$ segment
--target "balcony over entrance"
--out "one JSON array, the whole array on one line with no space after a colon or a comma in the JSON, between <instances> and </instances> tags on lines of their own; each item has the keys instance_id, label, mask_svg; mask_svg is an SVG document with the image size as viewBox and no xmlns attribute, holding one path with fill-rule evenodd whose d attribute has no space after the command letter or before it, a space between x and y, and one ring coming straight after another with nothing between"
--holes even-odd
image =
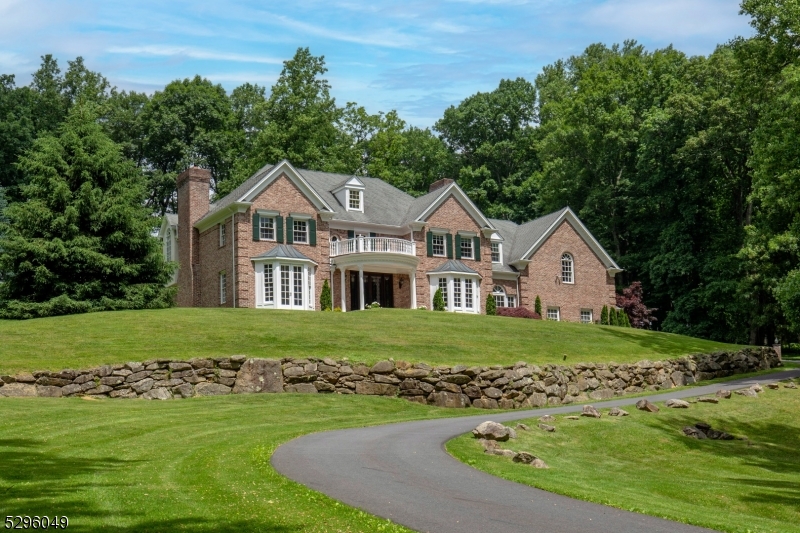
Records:
<instances>
[{"instance_id":1,"label":"balcony over entrance","mask_svg":"<svg viewBox=\"0 0 800 533\"><path fill-rule=\"evenodd\" d=\"M414 242L402 239L382 237L357 237L355 238L330 242L330 257L337 257L351 254L374 253L395 254L412 256L416 256L416 245Z\"/></svg>"}]
</instances>

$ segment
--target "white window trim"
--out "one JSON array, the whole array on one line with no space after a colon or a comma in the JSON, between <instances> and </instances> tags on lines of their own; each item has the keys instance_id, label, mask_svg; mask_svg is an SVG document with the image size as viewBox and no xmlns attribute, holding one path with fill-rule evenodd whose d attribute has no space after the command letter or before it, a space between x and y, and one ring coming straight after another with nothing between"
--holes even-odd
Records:
<instances>
[{"instance_id":1,"label":"white window trim","mask_svg":"<svg viewBox=\"0 0 800 533\"><path fill-rule=\"evenodd\" d=\"M225 222L220 222L218 231L219 233L219 247L224 247L226 244L226 226Z\"/></svg>"},{"instance_id":2,"label":"white window trim","mask_svg":"<svg viewBox=\"0 0 800 533\"><path fill-rule=\"evenodd\" d=\"M461 258L463 259L474 260L475 256L474 251L474 243L472 237L461 235L460 248ZM470 256L465 256L463 252L464 242L470 243L468 244L470 251Z\"/></svg>"},{"instance_id":3,"label":"white window trim","mask_svg":"<svg viewBox=\"0 0 800 533\"><path fill-rule=\"evenodd\" d=\"M433 297L436 291L439 287L439 279L442 278L446 279L448 296L445 310L451 312L479 314L481 310L480 302L482 301L480 297L480 278L474 275L458 273L460 274L430 274L430 308L433 309ZM459 278L460 282L461 306L456 308L454 301L454 280ZM468 281L473 283L472 290L472 308L466 308L466 284Z\"/></svg>"},{"instance_id":4,"label":"white window trim","mask_svg":"<svg viewBox=\"0 0 800 533\"><path fill-rule=\"evenodd\" d=\"M293 239L292 240L293 243L302 244L307 244L310 242L309 235L309 228L308 219L298 219L294 218L291 230ZM298 240L296 237L296 231L294 225L300 223L305 224L305 236L306 234L305 240Z\"/></svg>"},{"instance_id":5,"label":"white window trim","mask_svg":"<svg viewBox=\"0 0 800 533\"><path fill-rule=\"evenodd\" d=\"M590 324L594 323L593 310L591 309L581 309L580 312L580 322ZM588 312L589 316L589 320L584 322L583 318L583 314Z\"/></svg>"},{"instance_id":6,"label":"white window trim","mask_svg":"<svg viewBox=\"0 0 800 533\"><path fill-rule=\"evenodd\" d=\"M558 307L547 307L545 316L547 320L559 321L560 323L560 308ZM555 311L555 318L550 318L550 315L551 311Z\"/></svg>"},{"instance_id":7,"label":"white window trim","mask_svg":"<svg viewBox=\"0 0 800 533\"><path fill-rule=\"evenodd\" d=\"M220 305L226 304L227 300L227 275L225 271L219 272L219 293Z\"/></svg>"},{"instance_id":8,"label":"white window trim","mask_svg":"<svg viewBox=\"0 0 800 533\"><path fill-rule=\"evenodd\" d=\"M285 259L273 259L270 263L260 262L255 263L255 283L260 289L256 291L256 308L273 309L315 310L315 266L304 261L296 261ZM303 296L301 305L294 305L294 270L295 266L302 266L302 284ZM289 305L282 305L281 300L281 266L289 266ZM265 280L264 271L266 265L271 265L273 273L273 302L265 302L264 285Z\"/></svg>"},{"instance_id":9,"label":"white window trim","mask_svg":"<svg viewBox=\"0 0 800 533\"><path fill-rule=\"evenodd\" d=\"M567 284L575 284L575 263L574 256L568 252L564 252L561 257L561 263L560 261L561 269L561 279L562 283ZM565 282L564 277L564 260L565 256L569 256L570 272L570 280Z\"/></svg>"},{"instance_id":10,"label":"white window trim","mask_svg":"<svg viewBox=\"0 0 800 533\"><path fill-rule=\"evenodd\" d=\"M271 215L261 215L259 219L259 241L273 242L276 241L276 229L275 216ZM273 236L270 240L270 238L263 237L262 231L263 227L262 225L265 220L272 220L272 232Z\"/></svg>"},{"instance_id":11,"label":"white window trim","mask_svg":"<svg viewBox=\"0 0 800 533\"><path fill-rule=\"evenodd\" d=\"M363 212L364 208L364 199L363 190L350 188L346 188L346 211ZM351 199L351 195L356 192L358 195L358 207L356 208L351 207L350 203Z\"/></svg>"},{"instance_id":12,"label":"white window trim","mask_svg":"<svg viewBox=\"0 0 800 533\"><path fill-rule=\"evenodd\" d=\"M510 296L506 296L506 303L508 308L513 308L517 307L516 302L516 297L517 296L514 295Z\"/></svg>"},{"instance_id":13,"label":"white window trim","mask_svg":"<svg viewBox=\"0 0 800 533\"><path fill-rule=\"evenodd\" d=\"M438 233L432 231L432 239L438 237L442 237L442 247L443 253L438 255L435 251L435 245L432 240L432 251L433 257L447 257L447 241L445 233Z\"/></svg>"},{"instance_id":14,"label":"white window trim","mask_svg":"<svg viewBox=\"0 0 800 533\"><path fill-rule=\"evenodd\" d=\"M490 249L490 253L492 257L492 263L501 264L503 264L502 245L502 243L498 242L491 242ZM496 262L493 257L494 253L492 249L496 244L498 247L498 259Z\"/></svg>"}]
</instances>

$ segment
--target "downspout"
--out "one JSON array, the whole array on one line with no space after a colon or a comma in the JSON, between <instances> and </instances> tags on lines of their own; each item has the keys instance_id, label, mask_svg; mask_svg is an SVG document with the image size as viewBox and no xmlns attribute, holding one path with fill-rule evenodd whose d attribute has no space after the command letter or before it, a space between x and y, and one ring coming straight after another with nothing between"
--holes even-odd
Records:
<instances>
[{"instance_id":1,"label":"downspout","mask_svg":"<svg viewBox=\"0 0 800 533\"><path fill-rule=\"evenodd\" d=\"M516 300L517 304L516 305L517 307L521 307L521 296L519 286L519 273L516 279Z\"/></svg>"},{"instance_id":2,"label":"downspout","mask_svg":"<svg viewBox=\"0 0 800 533\"><path fill-rule=\"evenodd\" d=\"M236 308L236 297L237 293L236 284L236 258L235 254L236 250L235 225L235 212L232 216L231 232L232 256L232 272L233 304L233 308Z\"/></svg>"}]
</instances>

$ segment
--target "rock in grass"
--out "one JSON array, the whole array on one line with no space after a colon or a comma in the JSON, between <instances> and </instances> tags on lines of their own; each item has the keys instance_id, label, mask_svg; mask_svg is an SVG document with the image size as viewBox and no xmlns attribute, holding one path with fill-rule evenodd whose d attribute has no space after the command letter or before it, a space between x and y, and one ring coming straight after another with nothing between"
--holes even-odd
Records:
<instances>
[{"instance_id":1,"label":"rock in grass","mask_svg":"<svg viewBox=\"0 0 800 533\"><path fill-rule=\"evenodd\" d=\"M700 440L706 439L707 435L702 431L696 427L685 426L682 431L686 436Z\"/></svg>"},{"instance_id":2,"label":"rock in grass","mask_svg":"<svg viewBox=\"0 0 800 533\"><path fill-rule=\"evenodd\" d=\"M530 430L530 427L523 423L519 423L516 425L516 429L518 429L526 431Z\"/></svg>"},{"instance_id":3,"label":"rock in grass","mask_svg":"<svg viewBox=\"0 0 800 533\"><path fill-rule=\"evenodd\" d=\"M627 416L630 414L628 412L622 409L616 407L612 407L609 412L609 416L620 416L618 417Z\"/></svg>"},{"instance_id":4,"label":"rock in grass","mask_svg":"<svg viewBox=\"0 0 800 533\"><path fill-rule=\"evenodd\" d=\"M506 441L511 437L510 429L502 424L491 421L487 421L478 425L472 432L475 437L489 440L501 441Z\"/></svg>"},{"instance_id":5,"label":"rock in grass","mask_svg":"<svg viewBox=\"0 0 800 533\"><path fill-rule=\"evenodd\" d=\"M549 415L545 415L541 417L538 420L543 423L550 423L555 422L555 418L553 416Z\"/></svg>"},{"instance_id":6,"label":"rock in grass","mask_svg":"<svg viewBox=\"0 0 800 533\"><path fill-rule=\"evenodd\" d=\"M597 418L600 418L601 416L600 412L592 405L584 405L582 411L581 416Z\"/></svg>"},{"instance_id":7,"label":"rock in grass","mask_svg":"<svg viewBox=\"0 0 800 533\"><path fill-rule=\"evenodd\" d=\"M557 427L541 423L537 426L541 429L547 432L555 432Z\"/></svg>"},{"instance_id":8,"label":"rock in grass","mask_svg":"<svg viewBox=\"0 0 800 533\"><path fill-rule=\"evenodd\" d=\"M532 462L530 466L541 469L548 469L549 467L543 460L539 458L535 458L533 462Z\"/></svg>"},{"instance_id":9,"label":"rock in grass","mask_svg":"<svg viewBox=\"0 0 800 533\"><path fill-rule=\"evenodd\" d=\"M747 397L758 397L758 393L755 390L751 389L745 389L741 390L738 390L734 392L738 395L739 395Z\"/></svg>"},{"instance_id":10,"label":"rock in grass","mask_svg":"<svg viewBox=\"0 0 800 533\"><path fill-rule=\"evenodd\" d=\"M707 431L706 434L709 439L718 440L733 440L734 438L733 436L723 431L716 430L712 428Z\"/></svg>"},{"instance_id":11,"label":"rock in grass","mask_svg":"<svg viewBox=\"0 0 800 533\"><path fill-rule=\"evenodd\" d=\"M779 389L779 384L777 383L770 383L766 386L770 389L776 390Z\"/></svg>"},{"instance_id":12,"label":"rock in grass","mask_svg":"<svg viewBox=\"0 0 800 533\"><path fill-rule=\"evenodd\" d=\"M683 400L677 399L669 399L665 404L667 407L672 408L689 408L690 406L691 405L687 402Z\"/></svg>"},{"instance_id":13,"label":"rock in grass","mask_svg":"<svg viewBox=\"0 0 800 533\"><path fill-rule=\"evenodd\" d=\"M578 416L566 416L565 419L570 420L578 420L581 418Z\"/></svg>"},{"instance_id":14,"label":"rock in grass","mask_svg":"<svg viewBox=\"0 0 800 533\"><path fill-rule=\"evenodd\" d=\"M715 397L701 397L696 401L703 403L710 403L717 404L719 401L719 399Z\"/></svg>"},{"instance_id":15,"label":"rock in grass","mask_svg":"<svg viewBox=\"0 0 800 533\"><path fill-rule=\"evenodd\" d=\"M518 463L527 464L531 464L536 458L535 456L527 452L522 451L517 453L513 458L513 462Z\"/></svg>"},{"instance_id":16,"label":"rock in grass","mask_svg":"<svg viewBox=\"0 0 800 533\"><path fill-rule=\"evenodd\" d=\"M169 390L163 387L157 387L145 392L142 396L142 398L150 400L167 400L173 398Z\"/></svg>"},{"instance_id":17,"label":"rock in grass","mask_svg":"<svg viewBox=\"0 0 800 533\"><path fill-rule=\"evenodd\" d=\"M659 412L659 408L655 405L650 402L646 399L640 399L636 404L636 408L643 411L654 413Z\"/></svg>"},{"instance_id":18,"label":"rock in grass","mask_svg":"<svg viewBox=\"0 0 800 533\"><path fill-rule=\"evenodd\" d=\"M517 454L511 450L495 448L496 449L487 449L484 453L488 454L508 457L512 458Z\"/></svg>"},{"instance_id":19,"label":"rock in grass","mask_svg":"<svg viewBox=\"0 0 800 533\"><path fill-rule=\"evenodd\" d=\"M763 387L759 384L755 384L750 387L750 390L752 390L757 393L760 393L764 391Z\"/></svg>"},{"instance_id":20,"label":"rock in grass","mask_svg":"<svg viewBox=\"0 0 800 533\"><path fill-rule=\"evenodd\" d=\"M784 388L791 389L797 389L797 385L792 381L790 381L784 384Z\"/></svg>"},{"instance_id":21,"label":"rock in grass","mask_svg":"<svg viewBox=\"0 0 800 533\"><path fill-rule=\"evenodd\" d=\"M479 439L479 443L484 449L484 451L493 450L493 449L497 449L499 445L498 445L497 441L485 439Z\"/></svg>"},{"instance_id":22,"label":"rock in grass","mask_svg":"<svg viewBox=\"0 0 800 533\"><path fill-rule=\"evenodd\" d=\"M731 391L725 389L721 389L716 392L715 396L718 398L728 399L731 398Z\"/></svg>"}]
</instances>

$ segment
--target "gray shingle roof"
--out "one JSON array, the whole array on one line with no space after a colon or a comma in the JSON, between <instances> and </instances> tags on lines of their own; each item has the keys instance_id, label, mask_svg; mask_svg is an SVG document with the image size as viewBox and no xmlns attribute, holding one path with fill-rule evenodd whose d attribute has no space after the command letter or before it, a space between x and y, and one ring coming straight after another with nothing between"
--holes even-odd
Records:
<instances>
[{"instance_id":1,"label":"gray shingle roof","mask_svg":"<svg viewBox=\"0 0 800 533\"><path fill-rule=\"evenodd\" d=\"M269 258L290 259L313 261L309 258L290 245L280 244L271 250L255 257L253 259Z\"/></svg>"},{"instance_id":2,"label":"gray shingle roof","mask_svg":"<svg viewBox=\"0 0 800 533\"><path fill-rule=\"evenodd\" d=\"M171 214L169 213L165 215L167 220L168 225L173 226L177 226L178 222L178 215L176 214Z\"/></svg>"},{"instance_id":3,"label":"gray shingle roof","mask_svg":"<svg viewBox=\"0 0 800 533\"><path fill-rule=\"evenodd\" d=\"M435 269L429 271L429 273L443 273L458 272L467 274L478 275L478 273L464 264L464 263L458 260L449 260Z\"/></svg>"}]
</instances>

